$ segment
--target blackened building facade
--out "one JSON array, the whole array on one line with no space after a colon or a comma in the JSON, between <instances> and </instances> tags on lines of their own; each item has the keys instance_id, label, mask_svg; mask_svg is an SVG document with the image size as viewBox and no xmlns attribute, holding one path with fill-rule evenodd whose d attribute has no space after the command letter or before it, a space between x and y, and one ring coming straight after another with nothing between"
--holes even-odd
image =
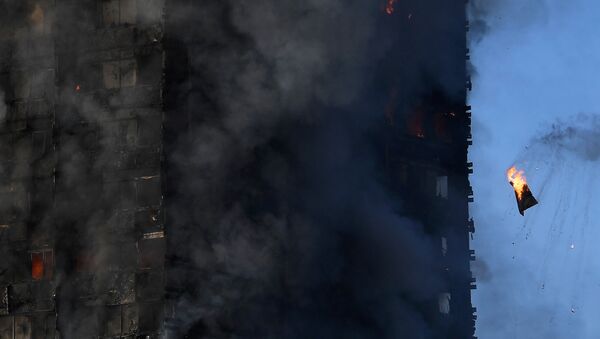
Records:
<instances>
[{"instance_id":1,"label":"blackened building facade","mask_svg":"<svg viewBox=\"0 0 600 339\"><path fill-rule=\"evenodd\" d=\"M199 205L212 206L212 196L197 196L177 187L197 168L182 165L182 148L203 142L194 133L217 117L195 114L196 110L216 111L206 88L217 85L207 82L195 58L208 48L224 49L229 41L211 40L185 26L195 20L181 20L181 12L200 14L216 6L214 1L200 2L177 0L38 0L11 4L0 35L0 78L5 114L1 127L0 288L0 338L222 338L245 337L297 338L291 320L301 307L293 297L300 289L283 263L277 286L287 292L268 299L265 316L273 317L273 331L254 328L235 329L236 319L254 310L230 310L225 317L211 315L228 298L238 298L211 289L225 284L243 293L260 285L262 280L225 274L226 269L200 267L189 243L206 243L209 249L216 234L197 230L218 224L216 215L200 211L195 216L181 217ZM379 143L389 188L402 193L406 214L423 224L429 237L437 241L439 251L433 255L445 283L417 305L434 338L471 338L475 329L469 290L474 287L470 272L469 234L474 231L467 207L472 195L468 180L467 148L470 142L470 112L466 102L468 82L465 62L467 25L463 1L456 1L447 24L461 26L435 33L459 32L443 39L452 41L452 67L459 76L414 95L385 81L381 119L385 133ZM385 20L399 20L383 10L381 29L398 28L398 22L386 26ZM393 41L398 56L412 48L403 41ZM266 209L273 204L260 193L256 209ZM188 312L190 302L201 300L200 312ZM257 176L253 168L243 168L244 175ZM402 22L402 30L411 33L410 22ZM293 266L292 254L282 262ZM444 19L433 14L423 21Z\"/></svg>"}]
</instances>

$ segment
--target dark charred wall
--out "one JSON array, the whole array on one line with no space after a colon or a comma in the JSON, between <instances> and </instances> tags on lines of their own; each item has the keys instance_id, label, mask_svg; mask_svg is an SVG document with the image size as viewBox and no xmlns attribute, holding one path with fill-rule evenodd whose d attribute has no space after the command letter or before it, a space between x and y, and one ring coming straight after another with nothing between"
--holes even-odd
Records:
<instances>
[{"instance_id":1,"label":"dark charred wall","mask_svg":"<svg viewBox=\"0 0 600 339\"><path fill-rule=\"evenodd\" d=\"M13 2L2 3L2 27L0 35L0 136L1 140L0 163L0 195L0 334L0 338L45 338L54 336L56 325L56 316L53 295L56 272L54 268L55 256L53 243L55 227L51 216L54 202L55 135L54 128L56 119L55 104L57 100L54 84L56 72L56 61L49 20L42 13L46 3L35 5L25 1Z\"/></svg>"}]
</instances>

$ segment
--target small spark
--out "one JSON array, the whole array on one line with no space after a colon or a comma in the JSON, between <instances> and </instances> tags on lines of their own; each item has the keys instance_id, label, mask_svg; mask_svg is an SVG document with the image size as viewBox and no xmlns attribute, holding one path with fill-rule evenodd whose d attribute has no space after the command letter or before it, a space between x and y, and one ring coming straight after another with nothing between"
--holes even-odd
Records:
<instances>
[{"instance_id":1,"label":"small spark","mask_svg":"<svg viewBox=\"0 0 600 339\"><path fill-rule=\"evenodd\" d=\"M570 247L572 249L576 248L575 247L575 244L571 244Z\"/></svg>"}]
</instances>

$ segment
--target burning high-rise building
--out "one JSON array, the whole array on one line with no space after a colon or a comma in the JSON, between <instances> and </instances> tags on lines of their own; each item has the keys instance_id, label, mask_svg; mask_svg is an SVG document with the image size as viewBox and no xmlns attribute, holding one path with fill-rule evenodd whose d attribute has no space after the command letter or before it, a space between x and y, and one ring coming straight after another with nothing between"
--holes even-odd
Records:
<instances>
[{"instance_id":1,"label":"burning high-rise building","mask_svg":"<svg viewBox=\"0 0 600 339\"><path fill-rule=\"evenodd\" d=\"M467 147L470 142L470 111L465 104L467 87L465 2L458 1L297 1L287 0L234 1L224 0L65 0L7 1L3 5L0 51L1 128L0 293L0 338L11 338L468 338L473 336L469 236L474 230L466 209L472 193L468 181Z\"/></svg>"}]
</instances>

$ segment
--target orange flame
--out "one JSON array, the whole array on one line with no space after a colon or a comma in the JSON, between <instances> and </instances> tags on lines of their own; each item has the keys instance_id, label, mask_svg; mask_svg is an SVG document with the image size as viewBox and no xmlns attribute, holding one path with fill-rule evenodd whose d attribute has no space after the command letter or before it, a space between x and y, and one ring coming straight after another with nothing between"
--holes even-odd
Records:
<instances>
[{"instance_id":1,"label":"orange flame","mask_svg":"<svg viewBox=\"0 0 600 339\"><path fill-rule=\"evenodd\" d=\"M513 187L517 195L519 200L521 199L527 184L526 178L523 170L519 170L514 166L513 166L507 170L507 178L509 182Z\"/></svg>"},{"instance_id":2,"label":"orange flame","mask_svg":"<svg viewBox=\"0 0 600 339\"><path fill-rule=\"evenodd\" d=\"M392 15L394 11L394 3L398 0L387 0L387 5L386 3L385 11L388 15Z\"/></svg>"}]
</instances>

